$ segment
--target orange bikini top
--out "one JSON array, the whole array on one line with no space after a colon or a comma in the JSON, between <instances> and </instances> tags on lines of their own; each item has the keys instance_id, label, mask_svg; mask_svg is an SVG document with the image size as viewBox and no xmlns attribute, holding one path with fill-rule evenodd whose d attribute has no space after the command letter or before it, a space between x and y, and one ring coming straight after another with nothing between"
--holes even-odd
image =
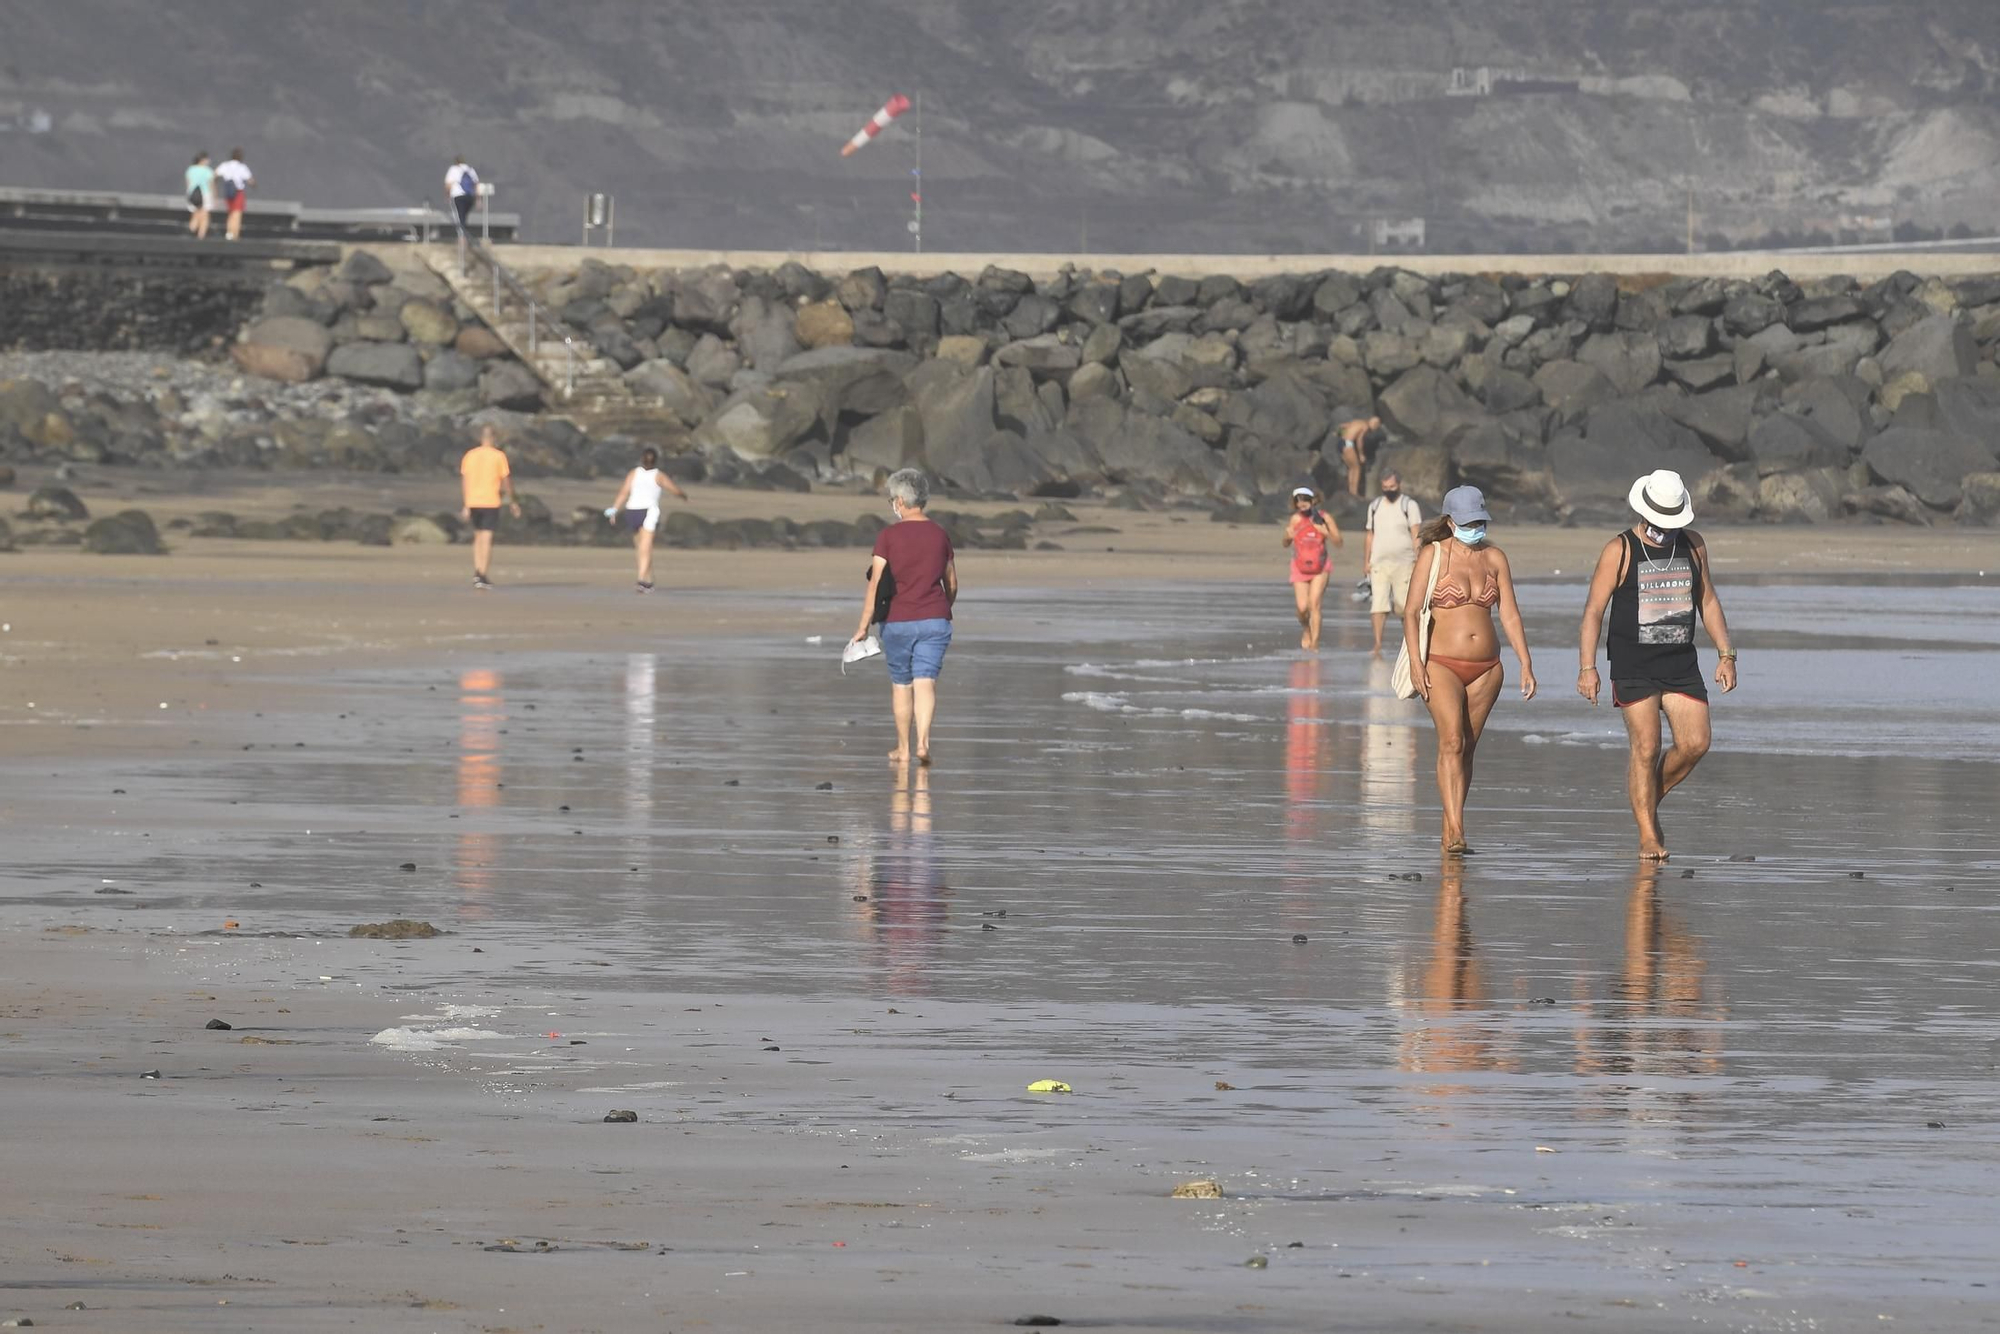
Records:
<instances>
[{"instance_id":1,"label":"orange bikini top","mask_svg":"<svg viewBox=\"0 0 2000 1334\"><path fill-rule=\"evenodd\" d=\"M1432 609L1451 609L1468 605L1475 605L1489 609L1495 606L1499 598L1497 574L1490 567L1486 572L1485 582L1476 598L1471 594L1468 581L1456 581L1441 573L1431 599ZM1445 549L1435 558L1444 559L1451 544L1441 544Z\"/></svg>"}]
</instances>

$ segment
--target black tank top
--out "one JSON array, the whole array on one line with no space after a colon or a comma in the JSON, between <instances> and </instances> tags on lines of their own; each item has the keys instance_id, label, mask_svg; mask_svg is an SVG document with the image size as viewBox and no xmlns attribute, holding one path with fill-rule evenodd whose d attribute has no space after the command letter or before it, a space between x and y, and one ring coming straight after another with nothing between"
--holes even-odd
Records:
<instances>
[{"instance_id":1,"label":"black tank top","mask_svg":"<svg viewBox=\"0 0 2000 1334\"><path fill-rule=\"evenodd\" d=\"M1700 675L1694 640L1694 628L1702 594L1700 569L1694 560L1690 536L1686 531L1669 534L1666 546L1652 547L1629 529L1619 535L1624 549L1625 573L1614 589L1610 604L1608 649L1612 679L1674 680Z\"/></svg>"}]
</instances>

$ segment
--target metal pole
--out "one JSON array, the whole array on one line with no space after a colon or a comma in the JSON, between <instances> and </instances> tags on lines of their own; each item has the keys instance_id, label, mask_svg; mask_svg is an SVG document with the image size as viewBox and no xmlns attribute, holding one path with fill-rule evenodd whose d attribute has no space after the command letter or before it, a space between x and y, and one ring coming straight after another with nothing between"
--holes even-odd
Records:
<instances>
[{"instance_id":1,"label":"metal pole","mask_svg":"<svg viewBox=\"0 0 2000 1334\"><path fill-rule=\"evenodd\" d=\"M912 232L915 253L921 254L923 249L922 238L922 194L923 190L922 155L922 94L919 88L914 100L914 136L915 148L914 187L912 194L914 209Z\"/></svg>"},{"instance_id":2,"label":"metal pole","mask_svg":"<svg viewBox=\"0 0 2000 1334\"><path fill-rule=\"evenodd\" d=\"M535 303L530 299L527 309L528 335L528 344L530 359L536 358L538 352L538 341L537 336L539 319L538 310Z\"/></svg>"},{"instance_id":3,"label":"metal pole","mask_svg":"<svg viewBox=\"0 0 2000 1334\"><path fill-rule=\"evenodd\" d=\"M490 242L490 207L491 191L490 187L481 195L482 235L482 242Z\"/></svg>"},{"instance_id":4,"label":"metal pole","mask_svg":"<svg viewBox=\"0 0 2000 1334\"><path fill-rule=\"evenodd\" d=\"M499 266L489 258L489 263L492 270L493 296L492 300L494 315L497 320L500 316L502 307L501 302L501 287Z\"/></svg>"},{"instance_id":5,"label":"metal pole","mask_svg":"<svg viewBox=\"0 0 2000 1334\"><path fill-rule=\"evenodd\" d=\"M606 226L607 244L606 248L615 248L615 195L608 196Z\"/></svg>"}]
</instances>

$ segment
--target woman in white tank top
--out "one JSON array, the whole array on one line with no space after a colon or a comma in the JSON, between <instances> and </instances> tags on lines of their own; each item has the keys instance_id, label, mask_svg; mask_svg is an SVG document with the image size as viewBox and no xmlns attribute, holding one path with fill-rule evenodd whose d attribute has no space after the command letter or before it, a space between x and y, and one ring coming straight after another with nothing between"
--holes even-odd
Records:
<instances>
[{"instance_id":1,"label":"woman in white tank top","mask_svg":"<svg viewBox=\"0 0 2000 1334\"><path fill-rule=\"evenodd\" d=\"M639 465L627 475L611 507L604 511L606 518L633 531L637 565L637 592L652 592L652 548L660 517L660 503L663 492L670 492L684 502L689 498L673 479L657 468L658 452L651 447L643 451Z\"/></svg>"}]
</instances>

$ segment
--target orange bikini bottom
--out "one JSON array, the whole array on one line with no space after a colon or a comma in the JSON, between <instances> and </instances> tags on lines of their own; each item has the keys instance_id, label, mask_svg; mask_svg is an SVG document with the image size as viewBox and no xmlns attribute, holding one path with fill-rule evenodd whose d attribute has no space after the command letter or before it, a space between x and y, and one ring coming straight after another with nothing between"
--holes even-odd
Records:
<instances>
[{"instance_id":1,"label":"orange bikini bottom","mask_svg":"<svg viewBox=\"0 0 2000 1334\"><path fill-rule=\"evenodd\" d=\"M1500 658L1496 656L1486 660L1472 661L1454 658L1432 653L1428 658L1428 663L1446 668L1455 674L1468 687L1490 671L1500 666Z\"/></svg>"}]
</instances>

